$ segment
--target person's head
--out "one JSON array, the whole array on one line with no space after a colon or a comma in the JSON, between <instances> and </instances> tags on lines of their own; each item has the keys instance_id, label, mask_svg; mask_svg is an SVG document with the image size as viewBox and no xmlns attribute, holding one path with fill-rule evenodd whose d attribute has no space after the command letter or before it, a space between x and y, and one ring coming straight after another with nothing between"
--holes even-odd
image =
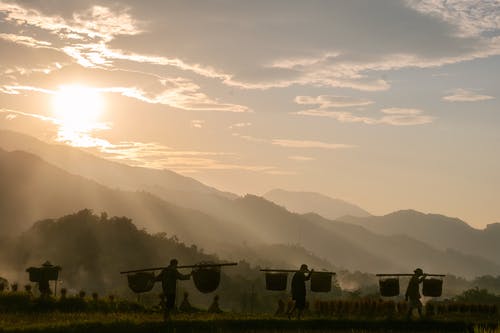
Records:
<instances>
[{"instance_id":1,"label":"person's head","mask_svg":"<svg viewBox=\"0 0 500 333\"><path fill-rule=\"evenodd\" d=\"M417 276L422 276L423 274L423 270L420 268L418 268L414 270L414 274Z\"/></svg>"},{"instance_id":2,"label":"person's head","mask_svg":"<svg viewBox=\"0 0 500 333\"><path fill-rule=\"evenodd\" d=\"M51 261L47 261L43 263L42 266L45 267L50 267L53 265L49 262Z\"/></svg>"},{"instance_id":3,"label":"person's head","mask_svg":"<svg viewBox=\"0 0 500 333\"><path fill-rule=\"evenodd\" d=\"M178 264L178 260L176 259L171 259L170 262L170 266L176 267Z\"/></svg>"},{"instance_id":4,"label":"person's head","mask_svg":"<svg viewBox=\"0 0 500 333\"><path fill-rule=\"evenodd\" d=\"M305 272L309 271L308 270L308 266L306 264L302 264L300 267L300 271Z\"/></svg>"}]
</instances>

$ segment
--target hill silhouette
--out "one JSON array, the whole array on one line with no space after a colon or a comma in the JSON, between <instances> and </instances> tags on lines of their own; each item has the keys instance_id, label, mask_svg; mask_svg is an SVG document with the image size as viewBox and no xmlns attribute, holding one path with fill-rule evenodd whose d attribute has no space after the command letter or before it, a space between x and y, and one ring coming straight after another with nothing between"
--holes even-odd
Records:
<instances>
[{"instance_id":1,"label":"hill silhouette","mask_svg":"<svg viewBox=\"0 0 500 333\"><path fill-rule=\"evenodd\" d=\"M246 255L248 260L257 264L281 263L294 267L297 263L297 257L315 261L331 267L372 272L397 270L410 271L417 265L468 277L500 273L499 265L483 256L474 255L460 248L449 250L428 244L424 239L417 240L411 235L384 235L360 226L329 220L313 214L299 215L260 197L251 195L234 199L216 194L208 194L197 209L191 209L167 202L164 198L142 191L127 191L111 188L92 180L65 171L31 154L23 152L0 151L0 214L3 218L0 225L6 233L10 230L17 233L27 228L36 220L63 215L85 208L90 208L97 212L106 211L111 215L131 217L140 228L145 228L151 232L166 232L169 237L175 235L182 241L219 254L223 258L235 258L236 254ZM490 234L499 229L492 225ZM209 201L218 203L209 205Z\"/></svg>"},{"instance_id":2,"label":"hill silhouette","mask_svg":"<svg viewBox=\"0 0 500 333\"><path fill-rule=\"evenodd\" d=\"M500 259L497 254L500 253L500 223L491 224L483 230L473 228L465 222L457 218L452 218L437 214L426 214L413 210L403 210L382 216L360 217L344 217L339 220L358 225L379 234L384 235L392 235L401 234L418 239L429 244L438 249L452 249L480 256L500 264Z\"/></svg>"},{"instance_id":3,"label":"hill silhouette","mask_svg":"<svg viewBox=\"0 0 500 333\"><path fill-rule=\"evenodd\" d=\"M279 205L286 207L290 211L302 214L309 213L316 213L329 219L335 220L336 219L347 215L360 217L371 216L368 212L358 206L339 199L335 199L315 192L289 191L278 189L274 189L264 194L263 197Z\"/></svg>"}]
</instances>

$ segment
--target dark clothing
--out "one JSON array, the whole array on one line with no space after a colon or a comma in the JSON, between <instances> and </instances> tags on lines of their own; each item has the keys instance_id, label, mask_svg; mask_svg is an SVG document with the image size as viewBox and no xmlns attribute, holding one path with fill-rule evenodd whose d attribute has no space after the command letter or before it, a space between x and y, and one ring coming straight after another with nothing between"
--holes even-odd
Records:
<instances>
[{"instance_id":1,"label":"dark clothing","mask_svg":"<svg viewBox=\"0 0 500 333\"><path fill-rule=\"evenodd\" d=\"M167 309L171 309L175 307L176 289L177 284L177 280L188 280L190 277L190 275L185 275L178 272L177 268L173 266L168 266L167 268L163 269L159 275L156 278L157 281L161 281L162 285L163 292L166 298L166 305Z\"/></svg>"},{"instance_id":2,"label":"dark clothing","mask_svg":"<svg viewBox=\"0 0 500 333\"><path fill-rule=\"evenodd\" d=\"M175 293L170 294L168 293L166 294L165 295L165 305L167 309L172 309L175 307L176 295Z\"/></svg>"},{"instance_id":3,"label":"dark clothing","mask_svg":"<svg viewBox=\"0 0 500 333\"><path fill-rule=\"evenodd\" d=\"M185 275L178 272L176 268L171 266L166 267L168 268L163 269L159 275L157 276L156 280L162 282L162 287L164 294L175 294L177 284L177 280L188 280L190 277L190 275Z\"/></svg>"},{"instance_id":4,"label":"dark clothing","mask_svg":"<svg viewBox=\"0 0 500 333\"><path fill-rule=\"evenodd\" d=\"M292 290L292 298L295 302L295 308L300 309L304 309L306 304L306 287L305 282L310 279L310 272L306 278L305 272L299 271L293 275L291 286Z\"/></svg>"},{"instance_id":5,"label":"dark clothing","mask_svg":"<svg viewBox=\"0 0 500 333\"><path fill-rule=\"evenodd\" d=\"M41 294L41 295L46 296L51 295L51 293L52 293L50 289L49 280L43 279L45 280L40 280L38 283L38 287Z\"/></svg>"},{"instance_id":6,"label":"dark clothing","mask_svg":"<svg viewBox=\"0 0 500 333\"><path fill-rule=\"evenodd\" d=\"M420 277L416 275L413 275L410 280L406 291L405 297L410 300L419 300L421 297L419 289L419 286L425 277L423 276Z\"/></svg>"},{"instance_id":7,"label":"dark clothing","mask_svg":"<svg viewBox=\"0 0 500 333\"><path fill-rule=\"evenodd\" d=\"M417 309L420 316L422 316L422 310L423 306L420 300L421 297L419 287L420 283L425 279L425 276L415 274L411 278L408 285L405 295L406 300L409 301L408 314L407 313L408 318L411 318L412 313L415 308Z\"/></svg>"}]
</instances>

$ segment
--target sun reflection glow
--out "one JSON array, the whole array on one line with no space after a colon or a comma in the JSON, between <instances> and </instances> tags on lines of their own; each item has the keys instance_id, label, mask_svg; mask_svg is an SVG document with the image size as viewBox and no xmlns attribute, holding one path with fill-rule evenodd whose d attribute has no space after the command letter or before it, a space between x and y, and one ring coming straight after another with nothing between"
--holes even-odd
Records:
<instances>
[{"instance_id":1,"label":"sun reflection glow","mask_svg":"<svg viewBox=\"0 0 500 333\"><path fill-rule=\"evenodd\" d=\"M104 106L104 102L100 93L97 89L79 85L71 85L67 86L62 86L54 94L52 102L52 111L55 119L59 126L58 139L75 146L95 146L96 142L91 142L89 134L93 131L107 128L107 126L100 121Z\"/></svg>"}]
</instances>

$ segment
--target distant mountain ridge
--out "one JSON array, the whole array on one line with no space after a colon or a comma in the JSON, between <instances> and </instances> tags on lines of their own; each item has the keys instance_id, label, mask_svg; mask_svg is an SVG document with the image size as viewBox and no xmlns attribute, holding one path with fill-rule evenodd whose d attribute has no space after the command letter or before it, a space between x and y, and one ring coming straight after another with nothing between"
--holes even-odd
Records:
<instances>
[{"instance_id":1,"label":"distant mountain ridge","mask_svg":"<svg viewBox=\"0 0 500 333\"><path fill-rule=\"evenodd\" d=\"M279 189L275 189L268 192L263 195L264 198L286 208L291 211L302 214L309 213L316 213L326 218L334 220L340 217L346 216L351 216L364 217L372 215L358 206L339 199L332 198L319 193L312 192L290 191Z\"/></svg>"},{"instance_id":2,"label":"distant mountain ridge","mask_svg":"<svg viewBox=\"0 0 500 333\"><path fill-rule=\"evenodd\" d=\"M390 235L403 234L423 241L439 249L453 249L480 256L496 262L500 264L500 259L497 254L500 253L500 224L497 223L488 225L488 227L482 230L473 228L465 222L457 218L453 218L437 214L426 214L413 210L402 210L382 216L358 217L347 216L339 219L339 220L353 224L359 225L375 233L383 235Z\"/></svg>"},{"instance_id":3,"label":"distant mountain ridge","mask_svg":"<svg viewBox=\"0 0 500 333\"><path fill-rule=\"evenodd\" d=\"M49 144L28 135L0 129L0 147L7 151L22 150L38 156L44 160L69 172L98 182L109 187L135 191L144 190L161 196L173 203L190 208L195 208L196 204L191 204L191 201L196 201L198 197L213 196L232 199L237 198L235 194L221 191L206 185L192 178L184 176L169 170L161 170L130 166L98 157L79 149L62 144Z\"/></svg>"},{"instance_id":4,"label":"distant mountain ridge","mask_svg":"<svg viewBox=\"0 0 500 333\"><path fill-rule=\"evenodd\" d=\"M271 262L295 266L300 259L318 263L328 263L333 267L369 272L392 271L411 271L416 265L468 277L487 274L500 274L500 266L494 262L461 249L449 250L435 247L406 235L382 235L363 227L344 222L333 221L314 214L298 215L261 197L249 195L232 199L218 193L193 193L194 200L182 207L169 201L167 196L153 195L143 190L129 191L114 189L52 165L32 154L24 152L9 152L0 149L0 226L4 231L11 227L21 230L28 227L36 220L70 213L85 208L90 208L97 212L104 211L117 216L129 216L141 228L146 228L151 232L165 232L169 235L175 235L184 242L217 252L222 258L236 255L261 256ZM170 188L165 188L167 192L173 193ZM193 204L195 209L185 207ZM186 192L186 196L190 196L192 192Z\"/></svg>"}]
</instances>

